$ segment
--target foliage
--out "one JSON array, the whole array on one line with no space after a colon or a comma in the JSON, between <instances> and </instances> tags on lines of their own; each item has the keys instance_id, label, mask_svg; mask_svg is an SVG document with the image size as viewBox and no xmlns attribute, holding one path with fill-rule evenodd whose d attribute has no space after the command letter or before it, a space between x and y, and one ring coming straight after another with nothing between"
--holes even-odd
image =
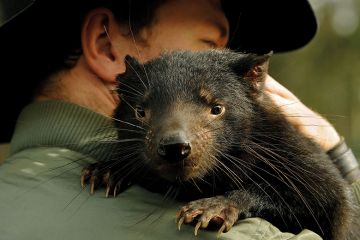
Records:
<instances>
[{"instance_id":1,"label":"foliage","mask_svg":"<svg viewBox=\"0 0 360 240\"><path fill-rule=\"evenodd\" d=\"M327 118L335 126L339 133L346 138L348 143L356 153L360 157L360 112L360 28L359 24L360 6L360 0L350 1L341 0L323 1L322 7L317 9L316 13L319 21L319 27L318 32L314 39L305 47L299 50L289 53L275 55L272 60L270 71L271 75L297 95L304 103ZM342 24L336 24L336 18L339 18L337 11L346 7L354 12L349 22L352 32L346 32L346 18ZM343 3L349 4L344 7Z\"/></svg>"}]
</instances>

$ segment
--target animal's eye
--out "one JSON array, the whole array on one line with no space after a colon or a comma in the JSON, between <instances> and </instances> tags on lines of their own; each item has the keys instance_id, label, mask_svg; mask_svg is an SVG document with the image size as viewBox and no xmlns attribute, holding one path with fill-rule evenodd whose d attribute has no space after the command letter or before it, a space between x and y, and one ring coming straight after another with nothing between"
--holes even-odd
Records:
<instances>
[{"instance_id":1,"label":"animal's eye","mask_svg":"<svg viewBox=\"0 0 360 240\"><path fill-rule=\"evenodd\" d=\"M138 106L135 108L135 113L137 118L144 118L145 116L145 111L142 107Z\"/></svg>"},{"instance_id":2,"label":"animal's eye","mask_svg":"<svg viewBox=\"0 0 360 240\"><path fill-rule=\"evenodd\" d=\"M220 105L216 105L212 107L211 112L212 115L221 115L219 114L223 113L224 109L224 107Z\"/></svg>"}]
</instances>

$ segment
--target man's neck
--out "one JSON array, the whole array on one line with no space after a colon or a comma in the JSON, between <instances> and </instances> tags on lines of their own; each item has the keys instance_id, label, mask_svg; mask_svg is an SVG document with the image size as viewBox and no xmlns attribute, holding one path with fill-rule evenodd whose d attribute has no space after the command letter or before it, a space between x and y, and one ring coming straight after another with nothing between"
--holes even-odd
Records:
<instances>
[{"instance_id":1,"label":"man's neck","mask_svg":"<svg viewBox=\"0 0 360 240\"><path fill-rule=\"evenodd\" d=\"M53 75L41 90L39 94L35 97L35 101L61 100L74 103L106 116L112 116L114 110L119 101L115 90L116 88L116 83L111 83L107 84L90 71L90 70L84 62L83 58L81 56L76 66L69 70L63 70L60 72Z\"/></svg>"}]
</instances>

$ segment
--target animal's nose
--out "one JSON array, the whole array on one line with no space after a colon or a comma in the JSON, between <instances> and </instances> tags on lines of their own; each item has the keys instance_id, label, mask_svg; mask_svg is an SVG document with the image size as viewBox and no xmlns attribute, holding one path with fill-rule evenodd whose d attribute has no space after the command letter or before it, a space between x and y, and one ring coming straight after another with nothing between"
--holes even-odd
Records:
<instances>
[{"instance_id":1,"label":"animal's nose","mask_svg":"<svg viewBox=\"0 0 360 240\"><path fill-rule=\"evenodd\" d=\"M173 163L177 163L185 158L189 155L191 151L191 147L189 141L185 141L185 140L179 137L175 136L176 137L169 137L161 139L158 149L158 154L169 162Z\"/></svg>"}]
</instances>

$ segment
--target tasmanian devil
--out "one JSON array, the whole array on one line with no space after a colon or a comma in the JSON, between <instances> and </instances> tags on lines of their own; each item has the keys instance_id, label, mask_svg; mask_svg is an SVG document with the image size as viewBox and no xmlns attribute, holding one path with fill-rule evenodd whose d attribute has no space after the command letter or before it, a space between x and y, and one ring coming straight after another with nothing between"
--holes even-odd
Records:
<instances>
[{"instance_id":1,"label":"tasmanian devil","mask_svg":"<svg viewBox=\"0 0 360 240\"><path fill-rule=\"evenodd\" d=\"M189 202L180 209L177 215L178 226L191 223L195 225L195 235L199 228L207 228L209 223L217 225L219 233L228 231L240 219L251 217L259 217L267 220L282 230L297 233L305 228L314 231L327 240L334 239L340 240L349 239L353 205L348 187L323 150L311 140L303 136L287 121L285 117L262 90L267 72L269 55L242 54L226 50L212 50L201 52L179 52L163 55L142 65L130 56L126 56L126 72L118 77L119 85L118 92L121 102L114 115L115 123L118 130L118 153L114 162L101 163L84 170L83 179L89 176L104 179L108 187L107 192L113 191L118 192L128 182L136 183L152 191L166 194L170 191L176 192L176 199Z\"/></svg>"}]
</instances>

